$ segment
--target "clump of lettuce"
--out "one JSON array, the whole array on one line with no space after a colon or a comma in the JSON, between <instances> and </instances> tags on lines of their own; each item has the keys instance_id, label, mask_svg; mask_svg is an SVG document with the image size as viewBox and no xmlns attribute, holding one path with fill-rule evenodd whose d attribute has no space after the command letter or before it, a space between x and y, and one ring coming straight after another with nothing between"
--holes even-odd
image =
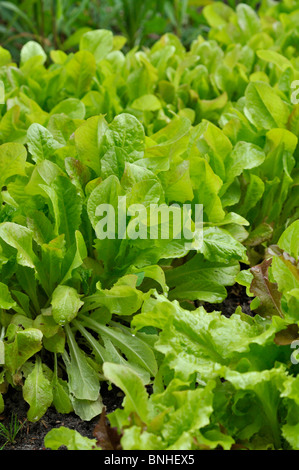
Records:
<instances>
[{"instance_id":1,"label":"clump of lettuce","mask_svg":"<svg viewBox=\"0 0 299 470\"><path fill-rule=\"evenodd\" d=\"M298 218L297 130L298 126L298 105L293 102L297 95L293 85L299 79L296 44L296 3L291 13L288 2L280 2L275 6L265 1L257 13L246 4L241 4L234 10L222 2L215 2L204 8L203 13L210 28L207 40L200 36L193 42L189 51L185 49L176 36L167 33L149 49L122 52L123 41L106 30L90 31L82 36L78 51L70 54L57 50L51 52L50 61L39 44L30 41L22 48L20 65L12 64L9 52L0 49L0 78L5 85L6 105L1 107L0 143L12 142L27 143L27 131L31 124L39 124L49 130L56 142L53 146L69 144L69 138L75 139L75 146L68 147L67 157L76 157L78 151L83 159L94 156L102 140L96 141L96 116L105 115L109 124L118 115L128 113L138 118L145 128L147 153L145 165L158 173L170 184L166 196L170 200L180 192L182 201L195 199L204 204L206 221L223 225L236 222L225 219L226 211L233 212L245 218L250 224L246 232L242 228L232 227L242 242L250 234L247 241L254 264L256 246L265 241L277 241L288 221ZM84 140L86 126L75 132L86 120L85 125L94 129L94 139ZM187 133L188 123L192 125L192 138L188 143ZM89 162L94 170L98 170L96 163ZM157 149L151 149L156 143L160 144ZM181 137L179 146L174 143Z\"/></svg>"},{"instance_id":2,"label":"clump of lettuce","mask_svg":"<svg viewBox=\"0 0 299 470\"><path fill-rule=\"evenodd\" d=\"M299 228L298 222L293 222L281 236L276 247L272 246L269 250L268 257L262 264L251 268L248 288L256 296L252 308L258 313L253 317L244 314L239 307L229 319L217 312L207 313L202 307L191 312L181 307L177 301L172 301L154 292L146 298L141 313L134 317L132 325L139 331L150 326L160 333L154 348L163 356L154 384L153 391L149 396L134 372L108 363L104 364L104 371L107 378L126 393L122 408L109 415L110 424L117 428L122 435L121 442L124 449L165 450L235 449L298 449L298 380L296 350L292 355L292 348L297 347L299 335L298 302L299 273L298 264L298 250Z\"/></svg>"},{"instance_id":3,"label":"clump of lettuce","mask_svg":"<svg viewBox=\"0 0 299 470\"><path fill-rule=\"evenodd\" d=\"M269 248L269 257L260 265L253 267L243 279L249 280L247 287L255 296L252 308L258 312L253 318L245 314L239 308L229 319L216 311L209 313L202 307L192 311L183 309L177 301L171 301L153 290L147 294L140 313L134 316L132 324L136 332L154 328L158 336L153 348L160 354L159 369L153 384L153 391L149 394L135 371L126 366L105 362L103 366L105 377L125 393L123 407L108 415L112 427L118 430L123 450L155 450L248 449L298 449L298 380L296 355L292 351L292 343L298 345L299 332L298 305L298 235L299 224L295 221L281 236L277 246ZM72 449L74 436L69 436L69 430L63 428L49 432L44 443L50 448L57 448L64 443Z\"/></svg>"},{"instance_id":4,"label":"clump of lettuce","mask_svg":"<svg viewBox=\"0 0 299 470\"><path fill-rule=\"evenodd\" d=\"M198 36L188 52L174 35L166 34L150 49L121 52L123 41L104 29L83 34L78 52L52 51L49 59L40 45L30 40L22 49L20 64L13 64L9 53L0 47L0 77L5 89L5 103L0 108L0 410L8 387L18 387L29 405L28 420L37 421L51 405L61 413L75 412L86 421L102 413L101 380L110 381L126 393L124 408L109 416L112 424L122 433L122 448L130 449L266 448L299 448L297 435L297 374L291 347L298 335L298 105L294 104L293 83L299 79L296 39L298 10L290 11L288 1L273 5L265 1L258 12L241 3L235 10L218 1L205 7L203 13L210 27L208 40ZM190 251L184 238L157 239L121 237L123 227L116 225L115 238L102 238L103 223L98 207L109 203L118 217L120 201L126 211L132 205L190 205L193 223L196 204L203 204L203 244ZM239 308L230 319L218 312L208 313L199 302L221 303L236 280L247 288L254 317L246 316ZM136 213L126 213L125 230L137 231ZM153 393L149 396L143 387L153 385ZM147 235L152 225L145 221Z\"/></svg>"},{"instance_id":5,"label":"clump of lettuce","mask_svg":"<svg viewBox=\"0 0 299 470\"><path fill-rule=\"evenodd\" d=\"M115 224L116 233L113 238L102 237L102 218L97 209L103 204L110 204L118 217L120 200L126 212L124 220L126 230L136 226L136 214L128 212L131 207L140 203L146 208L153 204L180 204L193 200L193 195L186 196L179 191L189 165L179 155L185 152L192 135L191 122L179 117L147 142L143 126L133 115L121 114L109 124L102 115L82 121L64 144L45 127L37 123L30 124L26 136L26 144L8 142L0 145L0 155L4 170L2 176L0 240L1 258L1 338L3 374L1 390L6 391L8 384L22 389L24 398L29 403L28 420L37 421L52 404L62 413L74 411L83 419L90 419L101 412L100 381L104 379L102 363L129 364L140 376L144 383L150 383L157 373L157 361L153 346L155 335L143 334L133 335L129 328L131 317L141 309L147 291L155 286L166 295L183 300L222 301L226 296L225 286L234 284L235 275L240 271L240 261L247 262L246 249L224 225L204 224L204 241L199 253L188 251L185 238L177 239L170 233L170 239L143 239L119 236L120 227ZM151 162L156 161L155 152L161 153L168 168L176 160L171 154L173 148L179 161L172 170L162 172ZM245 219L228 213L233 225L246 224ZM178 268L173 265L176 259L186 258L186 263ZM165 140L169 131L175 135ZM180 166L185 169L182 176ZM150 224L145 229L150 232Z\"/></svg>"}]
</instances>

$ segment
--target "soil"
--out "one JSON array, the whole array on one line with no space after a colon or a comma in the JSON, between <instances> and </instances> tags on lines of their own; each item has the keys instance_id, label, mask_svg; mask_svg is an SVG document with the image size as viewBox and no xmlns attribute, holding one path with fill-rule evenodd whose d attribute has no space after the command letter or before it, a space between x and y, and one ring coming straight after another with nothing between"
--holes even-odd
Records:
<instances>
[{"instance_id":1,"label":"soil","mask_svg":"<svg viewBox=\"0 0 299 470\"><path fill-rule=\"evenodd\" d=\"M44 436L53 428L64 426L76 430L82 435L90 438L94 438L93 432L95 427L99 420L99 416L88 422L83 421L73 413L66 415L62 415L56 412L51 406L41 420L36 423L31 423L26 420L28 406L22 397L22 393L10 387L9 391L5 396L5 411L0 417L0 422L7 427L9 425L12 415L17 416L17 418L23 425L13 444L6 444L3 450L45 450L44 443ZM208 312L216 311L220 311L227 317L231 316L239 305L243 312L251 316L250 303L252 299L246 295L246 289L238 284L227 288L228 294L227 298L220 304L201 303ZM104 382L101 387L101 393L107 414L121 407L124 396L122 392L114 387L110 390ZM0 450L6 441L0 436Z\"/></svg>"}]
</instances>

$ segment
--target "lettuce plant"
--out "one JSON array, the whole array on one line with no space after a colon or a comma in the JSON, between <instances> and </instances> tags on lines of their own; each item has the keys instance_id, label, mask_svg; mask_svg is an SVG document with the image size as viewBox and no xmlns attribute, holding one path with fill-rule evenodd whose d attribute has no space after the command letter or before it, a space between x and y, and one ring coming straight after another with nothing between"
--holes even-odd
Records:
<instances>
[{"instance_id":1,"label":"lettuce plant","mask_svg":"<svg viewBox=\"0 0 299 470\"><path fill-rule=\"evenodd\" d=\"M122 448L126 450L159 450L244 449L298 449L298 376L296 368L298 363L292 355L290 345L298 343L298 223L294 221L281 236L277 245L269 247L267 257L262 263L236 277L254 297L251 308L257 314L253 317L244 314L239 307L229 319L215 311L208 314L202 306L191 312L182 308L178 301L172 301L153 290L147 294L140 313L136 314L131 323L136 332L153 327L159 336L154 345L161 358L153 386L153 392L148 394L140 377L126 366L105 362L103 368L105 377L125 393L123 407L108 415L111 426L119 431ZM51 448L57 448L69 439L67 429L50 431L44 443Z\"/></svg>"},{"instance_id":2,"label":"lettuce plant","mask_svg":"<svg viewBox=\"0 0 299 470\"><path fill-rule=\"evenodd\" d=\"M199 36L187 51L176 36L167 33L150 48L122 53L123 39L105 30L89 31L81 36L79 50L70 54L54 49L48 57L40 45L31 41L22 48L20 64L14 64L7 50L0 48L0 77L5 87L5 103L1 106L0 137L0 178L1 198L0 221L0 364L0 408L8 386L20 388L29 405L28 420L37 421L52 404L61 413L75 412L87 421L102 413L100 382L107 379L125 392L124 407L108 417L122 434L122 446L127 449L192 449L243 446L247 448L297 448L297 374L290 346L298 337L298 105L293 102L293 83L297 82L299 66L292 38L296 36L296 11L289 13L287 1L281 6L264 1L258 13L245 4L239 4L235 10L219 1L206 6L202 12L210 26L208 39ZM196 228L196 206L203 205L202 243L189 246L187 236L148 237L152 229L162 229L164 218L154 224L146 217L152 204L180 211L187 204L190 225ZM201 303L221 303L237 280L252 298L252 318L239 309L229 319L217 311L208 314ZM103 204L110 207L117 223L106 222L107 237L103 237ZM142 224L146 236L123 237L124 231L136 235ZM135 216L141 206L145 209L144 220ZM153 392L149 397L144 385L153 385Z\"/></svg>"},{"instance_id":3,"label":"lettuce plant","mask_svg":"<svg viewBox=\"0 0 299 470\"><path fill-rule=\"evenodd\" d=\"M297 361L292 361L290 345L298 339L298 223L294 222L281 236L276 247L269 247L268 258L260 265L250 269L247 286L255 296L252 307L258 313L252 318L238 310L228 319L218 312L208 313L201 307L193 312L185 311L176 300L172 302L160 295L149 295L142 308L142 312L134 317L132 324L139 330L150 325L160 332L155 347L163 357L154 385L154 392L148 397L140 380L138 384L136 374L126 368L120 369L109 363L104 364L104 371L107 378L125 392L124 408L115 411L109 417L110 423L122 433L121 441L124 449L161 449L192 450L221 448L232 449L236 446L247 449L281 449L298 448L298 428L297 424L298 408L298 376L296 370Z\"/></svg>"},{"instance_id":4,"label":"lettuce plant","mask_svg":"<svg viewBox=\"0 0 299 470\"><path fill-rule=\"evenodd\" d=\"M27 417L33 421L39 419L52 403L60 412L68 412L73 409L84 419L90 419L101 411L102 405L99 393L102 364L106 362L127 363L148 383L157 373L157 362L152 348L155 336L143 334L133 335L126 324L132 315L140 310L147 290L154 282L166 296L169 290L172 298L221 301L227 294L224 286L233 284L241 260L246 262L245 248L223 227L207 224L204 228L205 239L200 253L188 252L184 239L132 239L120 237L102 238L98 233L99 217L98 208L103 203L110 204L116 211L120 198L129 206L142 203L146 207L153 203L184 203L187 197L182 194L175 200L174 184L180 187L181 173L174 168L174 181L151 166L153 152L169 151L181 142L184 150L191 131L189 121L177 119L163 133L179 129L180 133L159 144L160 133L152 137L148 148L143 128L135 116L123 114L114 119L110 125L102 116L96 116L78 124L73 137L64 145L54 138L48 129L37 123L30 124L26 136L26 146L15 141L0 145L3 167L0 235L1 253L1 307L2 341L4 373L2 380L4 387L8 384L22 388L25 400L31 405ZM172 267L173 260L187 256L191 259L182 267ZM182 284L178 279L192 264L195 268L193 277L186 276ZM128 214L124 221L128 229L134 221L134 214ZM50 352L55 357L41 362L39 355L32 359L40 351L47 358ZM238 223L246 223L245 219L232 215ZM84 350L78 343L78 335L84 341ZM61 366L65 371L65 380L61 380ZM211 283L202 281L206 275L211 278ZM93 352L93 361L85 352ZM100 336L100 342L93 335ZM175 288L179 281L180 289Z\"/></svg>"}]
</instances>

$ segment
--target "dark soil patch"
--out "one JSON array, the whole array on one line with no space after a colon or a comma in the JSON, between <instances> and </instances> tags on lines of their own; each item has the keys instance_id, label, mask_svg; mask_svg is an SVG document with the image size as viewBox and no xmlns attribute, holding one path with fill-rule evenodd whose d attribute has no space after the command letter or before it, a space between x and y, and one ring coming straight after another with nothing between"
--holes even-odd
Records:
<instances>
[{"instance_id":1,"label":"dark soil patch","mask_svg":"<svg viewBox=\"0 0 299 470\"><path fill-rule=\"evenodd\" d=\"M228 297L221 303L214 304L205 302L198 304L203 306L207 312L219 311L228 318L233 314L234 314L238 306L240 306L243 312L253 317L254 313L250 308L250 304L253 298L246 295L246 287L236 284L231 287L227 287Z\"/></svg>"}]
</instances>

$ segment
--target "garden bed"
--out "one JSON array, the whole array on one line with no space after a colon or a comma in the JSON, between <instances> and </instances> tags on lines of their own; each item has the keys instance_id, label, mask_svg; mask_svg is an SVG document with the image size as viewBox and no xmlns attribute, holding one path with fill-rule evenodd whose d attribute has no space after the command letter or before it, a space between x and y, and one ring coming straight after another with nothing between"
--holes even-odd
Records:
<instances>
[{"instance_id":1,"label":"garden bed","mask_svg":"<svg viewBox=\"0 0 299 470\"><path fill-rule=\"evenodd\" d=\"M82 421L75 413L65 414L60 414L52 407L50 407L40 421L32 423L27 420L28 406L24 400L20 391L10 388L8 393L5 396L5 411L0 417L0 423L9 428L12 416L16 417L19 424L23 424L14 442L5 444L4 450L45 450L44 439L46 435L51 429L63 426L77 431L83 436L93 439L95 428L99 421L99 417L94 418L90 421ZM253 315L250 306L251 298L247 296L245 288L236 283L234 286L228 288L228 295L222 304L214 304L204 303L203 306L208 311L218 310L228 317L235 313L236 308L240 306L243 312L249 315ZM106 412L108 414L121 407L124 396L123 392L114 386L108 387L107 383L101 383L101 393ZM0 435L0 448L4 445L5 441Z\"/></svg>"},{"instance_id":2,"label":"garden bed","mask_svg":"<svg viewBox=\"0 0 299 470\"><path fill-rule=\"evenodd\" d=\"M13 443L8 443L4 446L4 450L28 450L32 451L45 449L44 438L49 431L54 428L63 426L78 431L81 435L94 439L94 429L99 421L99 417L94 418L90 421L82 421L75 413L65 414L60 414L52 407L49 408L43 418L36 423L32 423L27 420L27 415L28 407L22 396L21 392L11 389L5 398L5 411L0 417L0 423L9 428L12 416L16 417L19 424L23 425ZM108 414L121 406L124 395L121 391L113 387L109 390L107 384L103 383L101 387L102 400ZM5 443L5 439L0 437L0 449Z\"/></svg>"}]
</instances>

